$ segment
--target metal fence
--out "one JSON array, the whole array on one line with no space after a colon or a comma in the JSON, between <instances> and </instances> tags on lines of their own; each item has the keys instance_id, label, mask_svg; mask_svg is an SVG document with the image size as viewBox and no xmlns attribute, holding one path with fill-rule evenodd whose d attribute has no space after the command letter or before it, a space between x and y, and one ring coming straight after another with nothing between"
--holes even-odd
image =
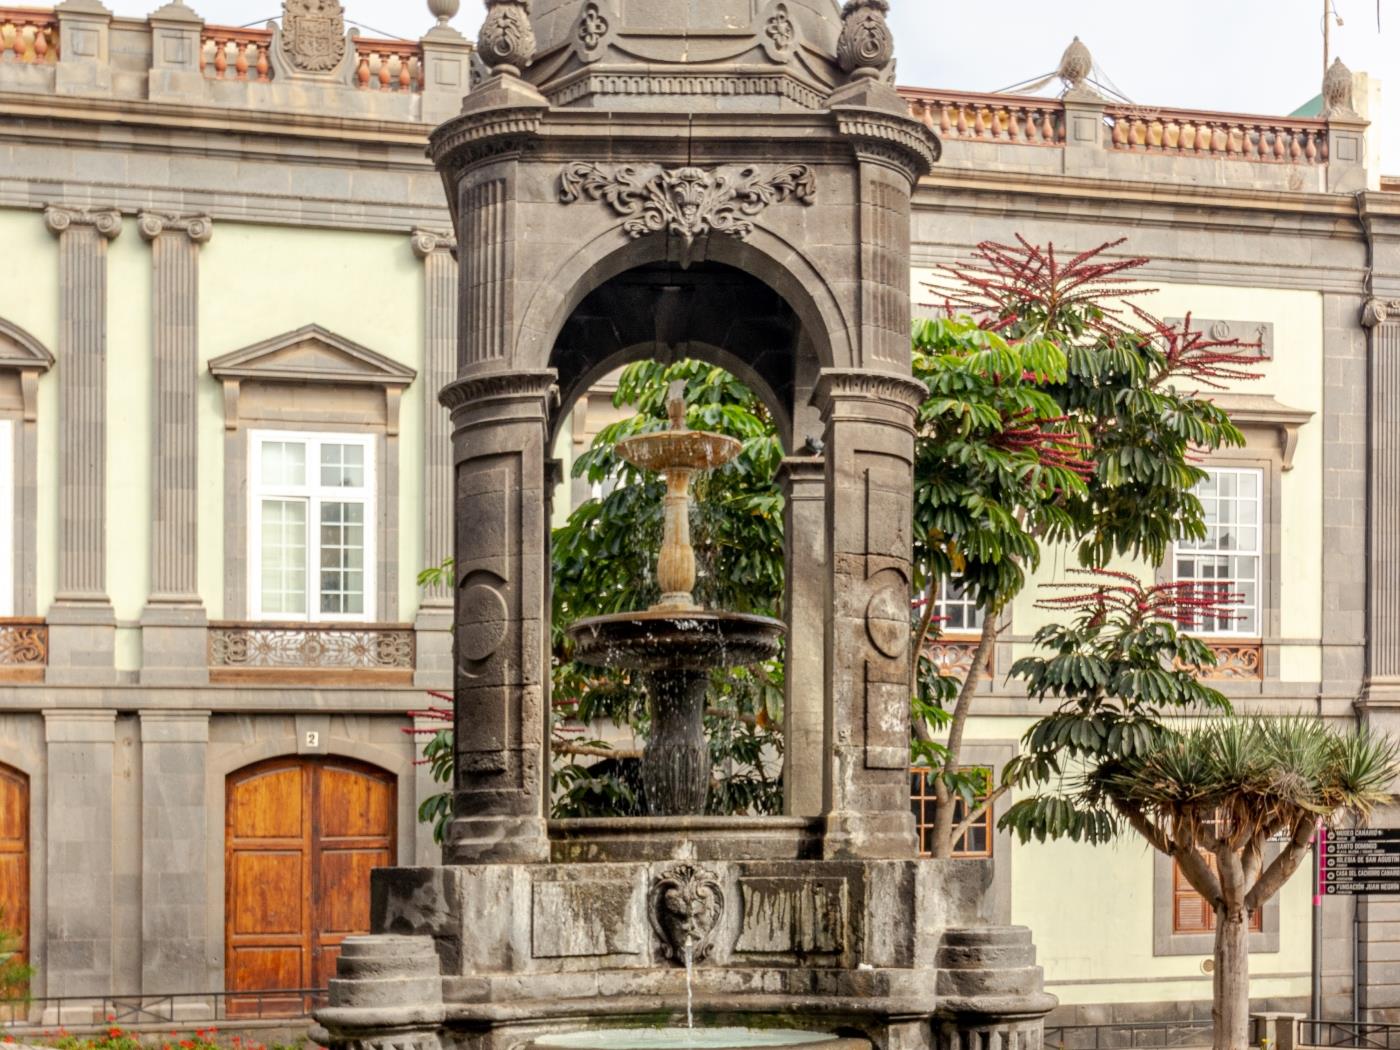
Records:
<instances>
[{"instance_id":1,"label":"metal fence","mask_svg":"<svg viewBox=\"0 0 1400 1050\"><path fill-rule=\"evenodd\" d=\"M328 1004L326 989L296 989L292 990L232 991L154 995L37 997L29 1000L0 1000L0 1030L76 1028L106 1025L137 1026L175 1026L271 1020L295 1021L309 1017L312 1011Z\"/></svg>"},{"instance_id":2,"label":"metal fence","mask_svg":"<svg viewBox=\"0 0 1400 1050\"><path fill-rule=\"evenodd\" d=\"M1400 1024L1392 1024L1308 1019L1299 1022L1299 1044L1306 1046L1336 1048L1355 1048L1359 1050L1400 1050Z\"/></svg>"},{"instance_id":3,"label":"metal fence","mask_svg":"<svg viewBox=\"0 0 1400 1050\"><path fill-rule=\"evenodd\" d=\"M1044 1044L1047 1050L1140 1050L1210 1046L1214 1028L1209 1021L1164 1021L1160 1022L1123 1022L1114 1024L1046 1026Z\"/></svg>"}]
</instances>

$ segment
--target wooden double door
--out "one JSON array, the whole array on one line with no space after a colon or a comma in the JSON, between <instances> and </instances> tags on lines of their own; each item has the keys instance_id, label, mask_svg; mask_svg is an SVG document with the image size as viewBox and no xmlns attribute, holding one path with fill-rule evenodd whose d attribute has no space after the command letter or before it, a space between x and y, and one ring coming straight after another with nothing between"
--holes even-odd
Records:
<instances>
[{"instance_id":1,"label":"wooden double door","mask_svg":"<svg viewBox=\"0 0 1400 1050\"><path fill-rule=\"evenodd\" d=\"M18 953L27 960L29 947L29 873L30 869L29 836L30 802L28 778L24 774L0 764L0 928L18 937Z\"/></svg>"},{"instance_id":2,"label":"wooden double door","mask_svg":"<svg viewBox=\"0 0 1400 1050\"><path fill-rule=\"evenodd\" d=\"M334 974L341 943L348 936L369 932L369 881L371 869L396 863L396 780L389 772L364 764L336 758L288 757L267 761L231 774L226 785L226 987L233 992L323 988Z\"/></svg>"}]
</instances>

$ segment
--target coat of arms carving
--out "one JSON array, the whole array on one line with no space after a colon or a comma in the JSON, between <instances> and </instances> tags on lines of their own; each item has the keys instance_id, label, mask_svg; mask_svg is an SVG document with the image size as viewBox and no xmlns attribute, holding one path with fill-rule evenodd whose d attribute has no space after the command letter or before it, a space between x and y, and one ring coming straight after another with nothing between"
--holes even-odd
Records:
<instances>
[{"instance_id":1,"label":"coat of arms carving","mask_svg":"<svg viewBox=\"0 0 1400 1050\"><path fill-rule=\"evenodd\" d=\"M344 58L346 50L346 35L343 6L336 0L285 0L281 28L282 49L287 60L298 70L313 73L325 73L336 69Z\"/></svg>"}]
</instances>

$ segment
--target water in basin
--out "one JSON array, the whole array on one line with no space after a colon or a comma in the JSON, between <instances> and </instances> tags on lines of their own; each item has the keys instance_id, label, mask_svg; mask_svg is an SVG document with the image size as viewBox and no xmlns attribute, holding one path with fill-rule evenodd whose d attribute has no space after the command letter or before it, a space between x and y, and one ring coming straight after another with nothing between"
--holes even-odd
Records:
<instances>
[{"instance_id":1,"label":"water in basin","mask_svg":"<svg viewBox=\"0 0 1400 1050\"><path fill-rule=\"evenodd\" d=\"M649 1029L604 1029L550 1037L535 1043L536 1050L746 1050L752 1048L808 1046L835 1041L830 1034L792 1030L739 1028L693 1028L676 1027Z\"/></svg>"}]
</instances>

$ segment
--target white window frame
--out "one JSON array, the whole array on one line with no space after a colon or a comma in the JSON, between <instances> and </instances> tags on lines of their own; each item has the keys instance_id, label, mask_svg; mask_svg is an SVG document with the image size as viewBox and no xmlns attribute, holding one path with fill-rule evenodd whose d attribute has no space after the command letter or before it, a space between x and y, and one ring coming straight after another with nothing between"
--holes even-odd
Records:
<instances>
[{"instance_id":1,"label":"white window frame","mask_svg":"<svg viewBox=\"0 0 1400 1050\"><path fill-rule=\"evenodd\" d=\"M946 577L940 581L938 589L933 593L934 615L939 618L941 632L945 635L976 635L982 633L985 612L976 606L974 599L961 592L955 592L954 580ZM961 627L953 627L949 625L949 610L954 607L963 608L972 625Z\"/></svg>"},{"instance_id":2,"label":"white window frame","mask_svg":"<svg viewBox=\"0 0 1400 1050\"><path fill-rule=\"evenodd\" d=\"M1208 629L1203 627L1190 628L1188 633L1211 638L1241 638L1256 639L1263 636L1266 609L1265 552L1265 531L1267 524L1265 511L1266 481L1265 470L1261 467L1207 467L1207 473L1214 476L1229 475L1253 475L1256 480L1256 517L1252 525L1255 532L1255 544L1252 550L1243 549L1223 550L1193 543L1185 544L1178 541L1172 552L1171 577L1177 582L1198 582L1209 583L1214 581L1188 581L1179 575L1180 559L1183 554L1203 558L1253 558L1255 565L1255 597L1252 609L1255 625L1252 629L1233 627ZM1240 526L1249 527L1251 523L1239 522Z\"/></svg>"},{"instance_id":3,"label":"white window frame","mask_svg":"<svg viewBox=\"0 0 1400 1050\"><path fill-rule=\"evenodd\" d=\"M15 464L14 421L4 418L0 423L0 617L11 617L15 615L14 601L16 561L15 496Z\"/></svg>"},{"instance_id":4,"label":"white window frame","mask_svg":"<svg viewBox=\"0 0 1400 1050\"><path fill-rule=\"evenodd\" d=\"M248 578L250 615L253 620L318 623L377 623L377 559L379 536L376 436L360 432L251 430L248 437L248 531L249 561ZM261 605L262 533L261 503L264 498L306 499L307 503L307 576L306 615L300 616L283 612L266 612ZM362 502L364 506L364 612L357 614L333 614L320 612L320 510L322 502ZM364 449L364 488L339 490L321 488L319 477L322 444L357 445ZM264 485L262 478L262 444L269 442L294 442L306 445L307 482L304 486Z\"/></svg>"}]
</instances>

